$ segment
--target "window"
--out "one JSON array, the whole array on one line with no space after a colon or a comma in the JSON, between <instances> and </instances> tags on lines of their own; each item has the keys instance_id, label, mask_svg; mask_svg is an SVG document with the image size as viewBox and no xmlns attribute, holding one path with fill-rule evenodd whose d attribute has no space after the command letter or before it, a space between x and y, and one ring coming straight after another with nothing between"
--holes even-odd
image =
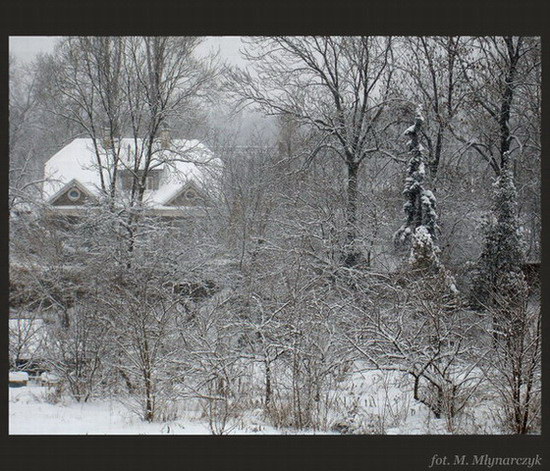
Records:
<instances>
[{"instance_id":1,"label":"window","mask_svg":"<svg viewBox=\"0 0 550 471\"><path fill-rule=\"evenodd\" d=\"M141 183L143 176L143 171L138 171L136 174L132 171L124 169L121 173L119 179L122 189L126 191L130 191L135 179L136 188L138 188ZM145 190L158 190L160 181L160 172L156 170L151 170L148 174L145 179Z\"/></svg>"},{"instance_id":2,"label":"window","mask_svg":"<svg viewBox=\"0 0 550 471\"><path fill-rule=\"evenodd\" d=\"M128 171L123 171L119 180L121 182L122 190L128 191L131 189L132 185L132 174Z\"/></svg>"},{"instance_id":3,"label":"window","mask_svg":"<svg viewBox=\"0 0 550 471\"><path fill-rule=\"evenodd\" d=\"M157 190L159 187L159 176L156 171L152 173L148 174L146 178L146 190Z\"/></svg>"},{"instance_id":4,"label":"window","mask_svg":"<svg viewBox=\"0 0 550 471\"><path fill-rule=\"evenodd\" d=\"M187 199L194 200L197 196L195 192L196 191L191 190L187 190L185 194L185 196Z\"/></svg>"},{"instance_id":5,"label":"window","mask_svg":"<svg viewBox=\"0 0 550 471\"><path fill-rule=\"evenodd\" d=\"M72 201L76 201L80 198L81 194L79 190L76 188L72 188L67 194L68 198Z\"/></svg>"}]
</instances>

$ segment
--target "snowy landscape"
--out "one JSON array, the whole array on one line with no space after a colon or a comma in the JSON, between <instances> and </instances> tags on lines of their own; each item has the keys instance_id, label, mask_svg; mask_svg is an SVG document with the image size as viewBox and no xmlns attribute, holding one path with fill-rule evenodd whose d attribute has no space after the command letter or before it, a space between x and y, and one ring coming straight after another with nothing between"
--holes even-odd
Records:
<instances>
[{"instance_id":1,"label":"snowy landscape","mask_svg":"<svg viewBox=\"0 0 550 471\"><path fill-rule=\"evenodd\" d=\"M541 38L508 36L462 37L301 36L297 37L76 37L58 37L29 61L10 51L10 184L9 429L10 435L107 434L198 435L488 435L541 433L541 310L540 306L541 222Z\"/></svg>"},{"instance_id":2,"label":"snowy landscape","mask_svg":"<svg viewBox=\"0 0 550 471\"><path fill-rule=\"evenodd\" d=\"M68 397L57 397L53 388L31 383L26 387L10 389L10 434L174 434L178 435L219 433L244 435L259 434L375 434L401 435L406 434L447 434L498 433L498 414L491 410L493 402L488 399L463 415L459 421L447 421L443 419L434 419L428 408L415 402L404 375L367 371L336 385L326 393L327 409L318 409L319 426L314 429L298 429L291 427L275 427L272 420L262 407L261 392L248 404L240 404L225 424L212 422L198 400L182 400L174 402L173 407L178 409L177 419L148 422L143 421L127 404L128 397L104 398L85 403L78 402Z\"/></svg>"}]
</instances>

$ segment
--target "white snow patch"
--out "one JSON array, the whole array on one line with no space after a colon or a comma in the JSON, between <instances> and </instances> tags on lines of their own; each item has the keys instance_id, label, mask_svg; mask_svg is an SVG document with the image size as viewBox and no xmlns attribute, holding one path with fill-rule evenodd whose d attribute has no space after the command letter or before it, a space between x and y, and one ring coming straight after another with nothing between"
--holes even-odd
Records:
<instances>
[{"instance_id":1,"label":"white snow patch","mask_svg":"<svg viewBox=\"0 0 550 471\"><path fill-rule=\"evenodd\" d=\"M27 382L29 379L28 373L24 372L9 372L9 381L12 382Z\"/></svg>"},{"instance_id":2,"label":"white snow patch","mask_svg":"<svg viewBox=\"0 0 550 471\"><path fill-rule=\"evenodd\" d=\"M80 404L69 399L56 404L46 403L46 396L52 389L32 384L26 388L9 389L9 434L52 435L58 434L83 435L115 435L119 434L138 435L207 435L212 433L206 420L189 415L178 420L150 423L142 420L125 405L122 398L103 399ZM229 434L236 435L261 434L323 434L323 432L283 430L279 430L267 425L242 421L244 422L228 428Z\"/></svg>"}]
</instances>

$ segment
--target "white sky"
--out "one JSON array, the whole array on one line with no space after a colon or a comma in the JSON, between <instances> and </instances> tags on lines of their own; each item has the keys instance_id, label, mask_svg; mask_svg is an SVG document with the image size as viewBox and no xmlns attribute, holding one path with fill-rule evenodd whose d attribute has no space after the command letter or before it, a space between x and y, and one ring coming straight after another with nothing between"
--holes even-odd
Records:
<instances>
[{"instance_id":1,"label":"white sky","mask_svg":"<svg viewBox=\"0 0 550 471\"><path fill-rule=\"evenodd\" d=\"M9 51L19 62L28 62L33 60L40 53L48 53L53 51L56 41L61 37L57 36L11 36L9 39ZM247 65L247 61L240 55L239 48L242 46L241 37L237 36L222 36L214 37L210 36L196 49L199 55L206 55L210 52L219 51L219 55L220 59L234 65L243 67ZM273 128L273 120L264 116L258 112L248 109L235 116L228 122L225 117L221 120L226 128L236 129L240 129L240 138L245 139L247 135L258 129L264 129L269 130Z\"/></svg>"},{"instance_id":2,"label":"white sky","mask_svg":"<svg viewBox=\"0 0 550 471\"><path fill-rule=\"evenodd\" d=\"M17 59L23 62L31 61L39 53L46 53L52 51L57 37L55 36L11 36L9 39L9 52Z\"/></svg>"},{"instance_id":3,"label":"white sky","mask_svg":"<svg viewBox=\"0 0 550 471\"><path fill-rule=\"evenodd\" d=\"M56 41L60 36L11 36L9 39L9 49L11 54L22 62L27 62L32 60L40 53L45 53L52 52ZM235 65L244 65L245 63L239 52L241 45L241 40L239 36L221 36L217 37L207 37L206 41L198 47L199 54L204 51L205 54L210 51L219 49L220 57Z\"/></svg>"}]
</instances>

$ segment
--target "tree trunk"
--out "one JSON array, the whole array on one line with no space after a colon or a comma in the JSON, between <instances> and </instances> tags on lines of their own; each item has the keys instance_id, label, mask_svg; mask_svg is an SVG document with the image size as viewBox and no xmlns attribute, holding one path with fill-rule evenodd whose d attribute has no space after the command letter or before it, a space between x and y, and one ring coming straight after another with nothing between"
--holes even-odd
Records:
<instances>
[{"instance_id":1,"label":"tree trunk","mask_svg":"<svg viewBox=\"0 0 550 471\"><path fill-rule=\"evenodd\" d=\"M271 370L270 361L267 355L265 358L265 380L266 384L265 393L265 406L268 407L271 401L272 388L271 383Z\"/></svg>"},{"instance_id":2,"label":"tree trunk","mask_svg":"<svg viewBox=\"0 0 550 471\"><path fill-rule=\"evenodd\" d=\"M151 422L154 417L154 400L153 393L152 370L148 341L144 338L143 365L143 371L145 391L146 401L145 415L144 417L146 421Z\"/></svg>"},{"instance_id":3,"label":"tree trunk","mask_svg":"<svg viewBox=\"0 0 550 471\"><path fill-rule=\"evenodd\" d=\"M348 175L347 182L348 186L347 191L346 214L346 244L344 252L344 266L351 268L360 264L362 260L361 253L357 247L357 210L358 188L358 176L359 164L349 157L347 165Z\"/></svg>"},{"instance_id":4,"label":"tree trunk","mask_svg":"<svg viewBox=\"0 0 550 471\"><path fill-rule=\"evenodd\" d=\"M505 40L509 52L510 64L505 80L505 88L502 98L501 107L499 115L500 143L501 168L506 165L506 154L510 151L511 135L509 125L511 105L513 98L514 84L519 56L518 54L520 45L518 44L514 51L513 39L510 37L506 37Z\"/></svg>"},{"instance_id":5,"label":"tree trunk","mask_svg":"<svg viewBox=\"0 0 550 471\"><path fill-rule=\"evenodd\" d=\"M442 148L443 134L443 130L441 124L437 132L435 148L433 154L433 158L429 163L431 181L434 182L438 171L441 158Z\"/></svg>"}]
</instances>

